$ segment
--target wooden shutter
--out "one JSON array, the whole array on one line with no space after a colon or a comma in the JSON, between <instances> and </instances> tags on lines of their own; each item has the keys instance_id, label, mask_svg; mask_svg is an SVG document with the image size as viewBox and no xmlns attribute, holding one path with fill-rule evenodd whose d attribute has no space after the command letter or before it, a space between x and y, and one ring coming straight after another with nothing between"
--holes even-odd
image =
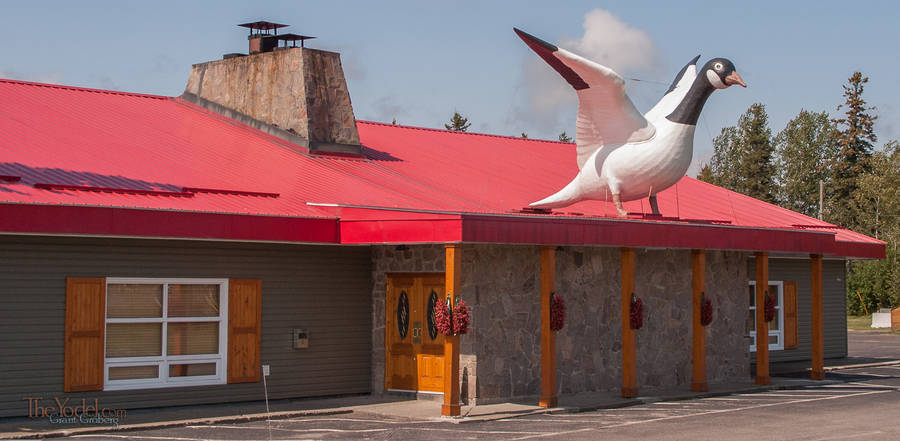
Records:
<instances>
[{"instance_id":1,"label":"wooden shutter","mask_svg":"<svg viewBox=\"0 0 900 441\"><path fill-rule=\"evenodd\" d=\"M784 349L796 349L798 346L798 320L797 281L785 281L783 285L784 333Z\"/></svg>"},{"instance_id":2,"label":"wooden shutter","mask_svg":"<svg viewBox=\"0 0 900 441\"><path fill-rule=\"evenodd\" d=\"M106 282L104 278L66 278L66 305L64 375L64 392L98 391L103 389Z\"/></svg>"},{"instance_id":3,"label":"wooden shutter","mask_svg":"<svg viewBox=\"0 0 900 441\"><path fill-rule=\"evenodd\" d=\"M260 381L261 298L261 280L255 279L230 279L229 283L228 324L228 360L227 383L235 383L256 382Z\"/></svg>"}]
</instances>

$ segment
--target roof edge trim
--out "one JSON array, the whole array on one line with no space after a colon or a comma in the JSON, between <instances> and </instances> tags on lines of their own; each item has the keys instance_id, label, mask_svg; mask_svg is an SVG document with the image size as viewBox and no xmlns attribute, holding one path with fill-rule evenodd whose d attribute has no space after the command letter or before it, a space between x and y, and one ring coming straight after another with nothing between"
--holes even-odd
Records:
<instances>
[{"instance_id":1,"label":"roof edge trim","mask_svg":"<svg viewBox=\"0 0 900 441\"><path fill-rule=\"evenodd\" d=\"M0 78L0 83L5 83L29 86L50 88L73 91L97 93L115 95L143 98L165 100L171 99L167 96L121 91L91 88L83 87L37 82Z\"/></svg>"},{"instance_id":2,"label":"roof edge trim","mask_svg":"<svg viewBox=\"0 0 900 441\"><path fill-rule=\"evenodd\" d=\"M96 235L138 237L175 237L191 239L223 239L253 241L283 241L303 243L340 243L340 232L339 221L335 218L289 217L219 213L116 208L110 207L21 204L0 204L4 214L0 217L0 233Z\"/></svg>"}]
</instances>

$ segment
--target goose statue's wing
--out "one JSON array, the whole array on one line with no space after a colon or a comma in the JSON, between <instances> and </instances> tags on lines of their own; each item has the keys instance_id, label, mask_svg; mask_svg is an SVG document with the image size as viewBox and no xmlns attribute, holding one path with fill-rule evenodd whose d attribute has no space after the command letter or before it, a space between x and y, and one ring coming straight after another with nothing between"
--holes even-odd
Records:
<instances>
[{"instance_id":1,"label":"goose statue's wing","mask_svg":"<svg viewBox=\"0 0 900 441\"><path fill-rule=\"evenodd\" d=\"M655 121L672 113L684 98L689 90L696 77L696 64L700 57L699 54L681 69L666 92L657 104L643 116L649 121Z\"/></svg>"},{"instance_id":2,"label":"goose statue's wing","mask_svg":"<svg viewBox=\"0 0 900 441\"><path fill-rule=\"evenodd\" d=\"M562 76L576 90L579 100L578 114L576 125L576 142L578 167L582 168L587 160L594 152L607 146L643 141L653 138L656 129L637 110L625 92L625 82L615 71L546 42L522 31L514 29L521 39Z\"/></svg>"}]
</instances>

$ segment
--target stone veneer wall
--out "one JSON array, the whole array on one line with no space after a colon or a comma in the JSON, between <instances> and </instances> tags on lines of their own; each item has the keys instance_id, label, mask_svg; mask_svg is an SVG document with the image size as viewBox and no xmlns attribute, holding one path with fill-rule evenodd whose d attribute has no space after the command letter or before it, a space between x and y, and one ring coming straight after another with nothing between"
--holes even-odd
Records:
<instances>
[{"instance_id":1,"label":"stone veneer wall","mask_svg":"<svg viewBox=\"0 0 900 441\"><path fill-rule=\"evenodd\" d=\"M621 388L621 261L619 248L567 247L557 253L557 292L563 295L567 305L567 325L557 336L558 393L564 394L588 391L612 391ZM643 328L637 331L636 346L637 382L640 388L687 387L692 381L691 288L691 256L688 250L640 250L636 251L636 271L635 294L643 300L645 312ZM747 380L750 376L745 324L748 305L746 295L747 272L740 264L747 260L744 253L709 251L707 255L706 292L714 304L714 321L707 327L707 378L710 383Z\"/></svg>"},{"instance_id":2,"label":"stone veneer wall","mask_svg":"<svg viewBox=\"0 0 900 441\"><path fill-rule=\"evenodd\" d=\"M192 66L185 92L287 131L312 142L356 145L360 144L349 93L338 53L302 48L292 48L196 64Z\"/></svg>"},{"instance_id":3,"label":"stone veneer wall","mask_svg":"<svg viewBox=\"0 0 900 441\"><path fill-rule=\"evenodd\" d=\"M480 403L499 401L511 397L532 397L536 400L540 390L540 257L539 248L534 246L488 245L473 245L463 247L462 297L472 304L473 317L469 333L462 338L461 353L473 354L477 372L474 398Z\"/></svg>"},{"instance_id":4,"label":"stone veneer wall","mask_svg":"<svg viewBox=\"0 0 900 441\"><path fill-rule=\"evenodd\" d=\"M590 391L612 390L621 386L621 336L620 307L621 265L619 248L597 248L575 247L556 252L557 274L556 280L557 292L566 302L567 315L565 328L557 333L557 391L562 394ZM641 360L643 347L638 350L638 366L642 366ZM642 291L640 284L636 279L636 290ZM643 385L644 378L638 378L638 384ZM642 257L638 252L637 262L643 261ZM637 266L636 273L640 275L641 267ZM652 309L647 303L645 311ZM645 319L645 326L649 324Z\"/></svg>"},{"instance_id":5,"label":"stone veneer wall","mask_svg":"<svg viewBox=\"0 0 900 441\"><path fill-rule=\"evenodd\" d=\"M540 260L538 246L464 245L461 296L473 307L470 332L461 338L462 398L469 403L499 401L513 397L538 397L540 390L540 315L539 300ZM557 290L567 302L567 326L557 334L558 394L591 391L615 391L621 387L620 253L618 248L566 247L557 252ZM689 387L691 380L691 267L690 252L685 250L638 250L636 262L636 292L645 302L645 327L638 332L637 351L638 384L640 388ZM707 330L707 369L709 383L747 380L750 374L745 325L747 306L746 289L746 254L710 251L707 255L707 292L715 306L715 319ZM380 393L384 386L384 333L386 272L442 272L444 268L444 251L441 245L425 245L398 252L393 246L373 246L373 392Z\"/></svg>"},{"instance_id":6,"label":"stone veneer wall","mask_svg":"<svg viewBox=\"0 0 900 441\"><path fill-rule=\"evenodd\" d=\"M707 376L710 382L747 381L750 377L750 340L747 328L747 320L749 308L747 285L750 278L755 276L748 273L746 262L748 257L748 253L738 252L709 251L706 257L706 293L712 300L714 307L714 320L707 328Z\"/></svg>"}]
</instances>

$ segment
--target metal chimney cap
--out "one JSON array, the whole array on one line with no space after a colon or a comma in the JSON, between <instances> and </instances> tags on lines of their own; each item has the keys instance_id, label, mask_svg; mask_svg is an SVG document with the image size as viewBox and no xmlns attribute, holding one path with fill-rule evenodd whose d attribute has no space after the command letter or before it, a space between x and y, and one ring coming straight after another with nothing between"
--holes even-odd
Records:
<instances>
[{"instance_id":1,"label":"metal chimney cap","mask_svg":"<svg viewBox=\"0 0 900 441\"><path fill-rule=\"evenodd\" d=\"M315 39L316 37L287 33L289 34L283 34L276 37L279 41L284 41L284 48L288 47L288 43L289 41L292 47L296 47L296 42L299 41L301 42L301 47L305 47L305 40L311 39Z\"/></svg>"},{"instance_id":2,"label":"metal chimney cap","mask_svg":"<svg viewBox=\"0 0 900 441\"><path fill-rule=\"evenodd\" d=\"M237 26L248 28L252 30L263 31L276 30L280 28L286 27L290 25L276 23L265 21L257 21L248 23L240 24Z\"/></svg>"},{"instance_id":3,"label":"metal chimney cap","mask_svg":"<svg viewBox=\"0 0 900 441\"><path fill-rule=\"evenodd\" d=\"M277 36L278 40L288 41L292 41L312 39L316 38L316 37L301 35L290 33L284 34Z\"/></svg>"}]
</instances>

